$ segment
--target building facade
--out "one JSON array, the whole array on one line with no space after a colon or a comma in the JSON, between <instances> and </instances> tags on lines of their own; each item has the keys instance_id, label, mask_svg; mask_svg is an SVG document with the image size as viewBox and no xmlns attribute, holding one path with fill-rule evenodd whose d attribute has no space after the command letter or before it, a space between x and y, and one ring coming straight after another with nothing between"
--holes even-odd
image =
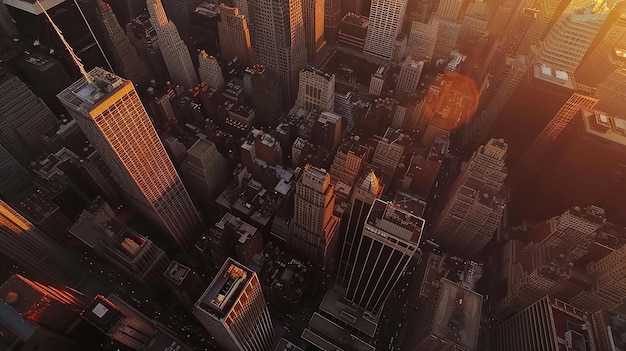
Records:
<instances>
[{"instance_id":1,"label":"building facade","mask_svg":"<svg viewBox=\"0 0 626 351\"><path fill-rule=\"evenodd\" d=\"M161 0L148 0L147 5L148 11L150 15L150 20L159 40L159 46L169 73L170 77L174 84L180 85L188 89L198 85L198 78L187 47L180 35L175 24L168 19L162 4Z\"/></svg>"},{"instance_id":2,"label":"building facade","mask_svg":"<svg viewBox=\"0 0 626 351\"><path fill-rule=\"evenodd\" d=\"M386 202L376 199L373 204L366 219L355 256L354 267L350 275L346 294L346 298L374 315L379 315L391 291L406 269L417 250L425 222L422 218L408 212L391 202Z\"/></svg>"},{"instance_id":3,"label":"building facade","mask_svg":"<svg viewBox=\"0 0 626 351\"><path fill-rule=\"evenodd\" d=\"M393 56L396 39L402 28L407 4L407 0L372 0L371 5L369 19L369 25L365 42L364 51L366 54L370 54L382 59L391 60Z\"/></svg>"},{"instance_id":4,"label":"building facade","mask_svg":"<svg viewBox=\"0 0 626 351\"><path fill-rule=\"evenodd\" d=\"M96 68L58 95L61 101L102 157L120 186L137 209L166 232L172 240L182 247L190 247L195 241L200 223L199 217L140 100L131 82L123 79L100 68Z\"/></svg>"},{"instance_id":5,"label":"building facade","mask_svg":"<svg viewBox=\"0 0 626 351\"><path fill-rule=\"evenodd\" d=\"M274 341L273 327L258 277L255 272L229 257L207 289L194 306L193 313L200 322L222 348L231 351L270 351Z\"/></svg>"},{"instance_id":6,"label":"building facade","mask_svg":"<svg viewBox=\"0 0 626 351\"><path fill-rule=\"evenodd\" d=\"M334 186L330 181L330 175L323 169L317 168L306 164L296 185L296 191L294 205L294 215L291 221L287 246L302 257L313 261L318 264L323 265L330 258L339 226L339 218L333 215L335 201Z\"/></svg>"}]
</instances>

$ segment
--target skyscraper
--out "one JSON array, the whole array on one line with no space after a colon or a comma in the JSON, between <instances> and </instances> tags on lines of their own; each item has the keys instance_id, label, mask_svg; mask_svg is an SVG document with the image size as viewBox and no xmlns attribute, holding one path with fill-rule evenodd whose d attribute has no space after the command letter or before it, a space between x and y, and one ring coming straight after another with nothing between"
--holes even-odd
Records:
<instances>
[{"instance_id":1,"label":"skyscraper","mask_svg":"<svg viewBox=\"0 0 626 351\"><path fill-rule=\"evenodd\" d=\"M120 75L136 83L147 83L150 78L149 73L144 64L139 58L135 48L130 43L129 39L120 26L118 21L110 6L102 0L98 0L96 10L97 18L103 30L103 33L109 49L113 52L113 65Z\"/></svg>"},{"instance_id":2,"label":"skyscraper","mask_svg":"<svg viewBox=\"0 0 626 351\"><path fill-rule=\"evenodd\" d=\"M410 95L414 93L418 85L419 80L421 76L422 70L424 66L424 61L419 61L413 60L411 56L407 56L403 64L402 64L396 88L396 95Z\"/></svg>"},{"instance_id":3,"label":"skyscraper","mask_svg":"<svg viewBox=\"0 0 626 351\"><path fill-rule=\"evenodd\" d=\"M166 0L162 2L164 8L169 17L178 29L181 37L186 39L192 34L190 30L190 13L194 11L198 5L199 5L204 1L200 0Z\"/></svg>"},{"instance_id":4,"label":"skyscraper","mask_svg":"<svg viewBox=\"0 0 626 351\"><path fill-rule=\"evenodd\" d=\"M435 12L435 13L443 18L449 19L454 21L458 19L461 12L464 0L441 0Z\"/></svg>"},{"instance_id":5,"label":"skyscraper","mask_svg":"<svg viewBox=\"0 0 626 351\"><path fill-rule=\"evenodd\" d=\"M582 14L572 13L561 18L550 31L540 45L536 58L536 62L546 65L555 69L562 70L569 72L574 72L577 68L595 37L597 36L601 26L607 18L607 14Z\"/></svg>"},{"instance_id":6,"label":"skyscraper","mask_svg":"<svg viewBox=\"0 0 626 351\"><path fill-rule=\"evenodd\" d=\"M339 218L333 215L335 202L334 187L330 182L330 175L323 169L317 168L306 164L296 185L294 216L290 222L289 235L286 245L302 257L321 265L325 264L332 253L339 225Z\"/></svg>"},{"instance_id":7,"label":"skyscraper","mask_svg":"<svg viewBox=\"0 0 626 351\"><path fill-rule=\"evenodd\" d=\"M126 193L129 199L140 211L168 233L171 239L183 247L190 247L195 242L196 230L201 222L198 215L142 104L131 82L123 79L99 68L95 68L58 95L59 99L74 118L89 140L105 161L119 185Z\"/></svg>"},{"instance_id":8,"label":"skyscraper","mask_svg":"<svg viewBox=\"0 0 626 351\"><path fill-rule=\"evenodd\" d=\"M466 169L456 180L448 196L447 202L444 208L440 213L433 227L432 237L438 243L455 252L470 256L475 254L479 251L490 241L502 218L508 197L508 189L502 185L508 173L504 162L508 147L504 140L491 139L488 143L478 149L473 155Z\"/></svg>"},{"instance_id":9,"label":"skyscraper","mask_svg":"<svg viewBox=\"0 0 626 351\"><path fill-rule=\"evenodd\" d=\"M313 110L319 112L333 112L334 106L335 75L326 73L311 67L300 70L299 81L299 87L296 105L307 110Z\"/></svg>"},{"instance_id":10,"label":"skyscraper","mask_svg":"<svg viewBox=\"0 0 626 351\"><path fill-rule=\"evenodd\" d=\"M78 282L81 278L77 272L75 263L70 261L63 251L62 247L52 240L14 210L11 206L0 200L0 255L9 262L22 268L42 282L58 284L73 284Z\"/></svg>"},{"instance_id":11,"label":"skyscraper","mask_svg":"<svg viewBox=\"0 0 626 351\"><path fill-rule=\"evenodd\" d=\"M334 44L336 40L338 31L342 16L343 16L341 0L324 0L324 39L328 42Z\"/></svg>"},{"instance_id":12,"label":"skyscraper","mask_svg":"<svg viewBox=\"0 0 626 351\"><path fill-rule=\"evenodd\" d=\"M402 28L406 8L407 4L407 0L372 0L371 4L369 20L369 25L365 42L364 52L387 60L392 60L396 39Z\"/></svg>"},{"instance_id":13,"label":"skyscraper","mask_svg":"<svg viewBox=\"0 0 626 351\"><path fill-rule=\"evenodd\" d=\"M188 182L188 186L198 200L204 202L212 202L219 194L228 181L228 171L229 169L227 160L219 153L215 144L207 139L199 139L192 145L187 152L186 168L183 172L187 174L185 178Z\"/></svg>"},{"instance_id":14,"label":"skyscraper","mask_svg":"<svg viewBox=\"0 0 626 351\"><path fill-rule=\"evenodd\" d=\"M18 160L24 162L37 155L43 150L42 140L41 136L58 123L54 115L41 99L36 96L20 79L0 69L0 142Z\"/></svg>"},{"instance_id":15,"label":"skyscraper","mask_svg":"<svg viewBox=\"0 0 626 351\"><path fill-rule=\"evenodd\" d=\"M162 5L161 0L147 0L147 7L150 14L150 21L156 31L161 52L171 79L174 83L182 86L186 88L194 88L198 83L198 79L187 47L181 38L176 27L173 22L169 20Z\"/></svg>"},{"instance_id":16,"label":"skyscraper","mask_svg":"<svg viewBox=\"0 0 626 351\"><path fill-rule=\"evenodd\" d=\"M285 0L281 1L269 0L252 0L248 2L253 29L253 46L256 56L256 60L277 76L282 84L284 102L293 102L297 96L299 73L306 65L306 50L303 14L303 0Z\"/></svg>"},{"instance_id":17,"label":"skyscraper","mask_svg":"<svg viewBox=\"0 0 626 351\"><path fill-rule=\"evenodd\" d=\"M622 2L617 4L611 11L594 39L591 43L576 72L576 78L581 83L594 86L603 81L607 76L618 68L626 67L626 3Z\"/></svg>"},{"instance_id":18,"label":"skyscraper","mask_svg":"<svg viewBox=\"0 0 626 351\"><path fill-rule=\"evenodd\" d=\"M349 281L353 268L361 237L366 220L372 206L376 199L380 198L384 187L380 182L372 170L361 181L358 188L353 190L349 211L347 217L342 219L343 244L340 248L339 265L338 267L337 280L340 285L346 287Z\"/></svg>"},{"instance_id":19,"label":"skyscraper","mask_svg":"<svg viewBox=\"0 0 626 351\"><path fill-rule=\"evenodd\" d=\"M572 344L571 348L586 349L593 339L588 328L590 322L589 317L585 311L576 308L562 301L547 296L507 320L495 330L496 350L503 350L519 351L534 350L556 351L568 348Z\"/></svg>"},{"instance_id":20,"label":"skyscraper","mask_svg":"<svg viewBox=\"0 0 626 351\"><path fill-rule=\"evenodd\" d=\"M228 258L207 289L194 306L193 313L210 334L214 336L217 343L223 348L230 351L270 351L274 341L273 327L257 274L231 258Z\"/></svg>"},{"instance_id":21,"label":"skyscraper","mask_svg":"<svg viewBox=\"0 0 626 351\"><path fill-rule=\"evenodd\" d=\"M148 63L155 78L166 80L167 78L167 68L163 59L159 45L159 39L147 13L142 13L127 23L125 27L127 36L141 58Z\"/></svg>"},{"instance_id":22,"label":"skyscraper","mask_svg":"<svg viewBox=\"0 0 626 351\"><path fill-rule=\"evenodd\" d=\"M253 58L250 38L250 34L248 26L248 19L242 14L238 8L229 7L222 3L220 6L220 19L218 23L218 32L221 56L227 63L237 57L247 66L251 66L254 62Z\"/></svg>"},{"instance_id":23,"label":"skyscraper","mask_svg":"<svg viewBox=\"0 0 626 351\"><path fill-rule=\"evenodd\" d=\"M376 199L369 212L359 241L354 263L347 289L346 298L374 315L379 315L391 291L406 269L417 250L425 223L423 219L408 212L391 202L386 202Z\"/></svg>"},{"instance_id":24,"label":"skyscraper","mask_svg":"<svg viewBox=\"0 0 626 351\"><path fill-rule=\"evenodd\" d=\"M222 71L218 61L214 56L208 54L203 50L198 53L200 79L203 83L207 83L211 87L216 89L220 89L224 84L224 79Z\"/></svg>"},{"instance_id":25,"label":"skyscraper","mask_svg":"<svg viewBox=\"0 0 626 351\"><path fill-rule=\"evenodd\" d=\"M313 0L303 0L303 17L305 36L305 44L308 56L307 59L308 64L315 65L320 58L321 50L325 44L324 35L325 3L325 1Z\"/></svg>"}]
</instances>

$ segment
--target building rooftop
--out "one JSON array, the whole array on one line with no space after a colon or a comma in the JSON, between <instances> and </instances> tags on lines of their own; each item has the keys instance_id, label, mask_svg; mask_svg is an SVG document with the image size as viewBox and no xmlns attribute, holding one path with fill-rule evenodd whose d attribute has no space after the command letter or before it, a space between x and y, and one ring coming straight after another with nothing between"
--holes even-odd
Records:
<instances>
[{"instance_id":1,"label":"building rooftop","mask_svg":"<svg viewBox=\"0 0 626 351\"><path fill-rule=\"evenodd\" d=\"M123 313L112 303L103 296L99 295L98 294L82 313L83 318L85 319L100 330L106 333L116 324L119 319L123 317Z\"/></svg>"},{"instance_id":2,"label":"building rooftop","mask_svg":"<svg viewBox=\"0 0 626 351\"><path fill-rule=\"evenodd\" d=\"M301 71L301 72L312 73L316 75L326 79L326 80L330 80L334 78L334 74L330 74L323 71L310 66L308 66Z\"/></svg>"},{"instance_id":3,"label":"building rooftop","mask_svg":"<svg viewBox=\"0 0 626 351\"><path fill-rule=\"evenodd\" d=\"M81 78L57 95L60 100L72 106L76 109L84 113L89 113L97 107L101 106L100 110L106 109L115 99L106 104L107 100L125 86L129 89L132 89L132 83L122 78L99 67L96 67L87 73L94 81L90 83L83 77Z\"/></svg>"},{"instance_id":4,"label":"building rooftop","mask_svg":"<svg viewBox=\"0 0 626 351\"><path fill-rule=\"evenodd\" d=\"M367 218L366 223L388 234L391 234L403 240L418 243L420 239L425 223L424 219L403 209L392 202L385 202L379 199L376 199Z\"/></svg>"},{"instance_id":5,"label":"building rooftop","mask_svg":"<svg viewBox=\"0 0 626 351\"><path fill-rule=\"evenodd\" d=\"M312 343L312 344L325 351L349 350L360 351L376 351L374 347L353 335L347 330L327 319L316 312L311 319L309 323L309 327L303 331L302 338Z\"/></svg>"},{"instance_id":6,"label":"building rooftop","mask_svg":"<svg viewBox=\"0 0 626 351\"><path fill-rule=\"evenodd\" d=\"M576 84L574 80L574 75L565 71L561 70L554 69L545 65L535 64L533 67L533 77L537 79L568 88L574 90L576 89Z\"/></svg>"},{"instance_id":7,"label":"building rooftop","mask_svg":"<svg viewBox=\"0 0 626 351\"><path fill-rule=\"evenodd\" d=\"M374 317L370 316L364 309L353 303L345 299L339 292L334 289L329 289L324 296L319 309L349 324L356 329L363 333L372 337L374 336L378 325Z\"/></svg>"},{"instance_id":8,"label":"building rooftop","mask_svg":"<svg viewBox=\"0 0 626 351\"><path fill-rule=\"evenodd\" d=\"M281 338L278 343L274 349L274 351L303 351L301 348L283 338Z\"/></svg>"},{"instance_id":9,"label":"building rooftop","mask_svg":"<svg viewBox=\"0 0 626 351\"><path fill-rule=\"evenodd\" d=\"M219 319L224 318L230 311L234 304L239 298L244 288L253 276L254 272L231 258L228 258L209 286L196 304L197 307L215 316Z\"/></svg>"},{"instance_id":10,"label":"building rooftop","mask_svg":"<svg viewBox=\"0 0 626 351\"><path fill-rule=\"evenodd\" d=\"M191 270L190 268L185 266L178 262L172 261L166 270L163 275L168 279L174 283L174 284L179 285L183 282Z\"/></svg>"},{"instance_id":11,"label":"building rooftop","mask_svg":"<svg viewBox=\"0 0 626 351\"><path fill-rule=\"evenodd\" d=\"M22 10L35 15L39 15L43 13L42 9L40 7L35 0L4 0L4 3L9 6ZM66 0L41 0L40 2L43 7L47 10L49 10L53 7L64 2Z\"/></svg>"},{"instance_id":12,"label":"building rooftop","mask_svg":"<svg viewBox=\"0 0 626 351\"><path fill-rule=\"evenodd\" d=\"M188 149L187 153L191 156L201 159L209 150L216 147L214 143L204 138L200 138Z\"/></svg>"},{"instance_id":13,"label":"building rooftop","mask_svg":"<svg viewBox=\"0 0 626 351\"><path fill-rule=\"evenodd\" d=\"M359 27L364 29L368 27L369 23L369 18L365 16L361 16L351 12L347 12L342 19L342 22L350 25Z\"/></svg>"},{"instance_id":14,"label":"building rooftop","mask_svg":"<svg viewBox=\"0 0 626 351\"><path fill-rule=\"evenodd\" d=\"M483 297L480 295L444 278L442 281L435 313L433 317L432 334L440 338L445 339L457 344L470 351L477 350L478 339L478 335Z\"/></svg>"},{"instance_id":15,"label":"building rooftop","mask_svg":"<svg viewBox=\"0 0 626 351\"><path fill-rule=\"evenodd\" d=\"M612 116L606 113L597 110L581 109L582 120L586 133L596 136L610 142L626 146L626 117L622 117Z\"/></svg>"}]
</instances>

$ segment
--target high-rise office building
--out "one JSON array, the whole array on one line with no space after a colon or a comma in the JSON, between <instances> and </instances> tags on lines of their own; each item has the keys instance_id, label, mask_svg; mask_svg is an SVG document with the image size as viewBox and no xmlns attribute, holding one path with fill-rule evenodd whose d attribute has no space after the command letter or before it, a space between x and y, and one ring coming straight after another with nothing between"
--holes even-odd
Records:
<instances>
[{"instance_id":1,"label":"high-rise office building","mask_svg":"<svg viewBox=\"0 0 626 351\"><path fill-rule=\"evenodd\" d=\"M413 60L411 56L407 56L401 67L396 87L396 95L410 95L414 93L418 85L419 80L424 66L424 61L419 61Z\"/></svg>"},{"instance_id":2,"label":"high-rise office building","mask_svg":"<svg viewBox=\"0 0 626 351\"><path fill-rule=\"evenodd\" d=\"M137 94L132 83L102 69L95 68L58 95L59 99L70 113L111 170L115 179L128 196L129 200L145 215L166 232L181 247L190 247L195 241L196 231L200 224L200 219Z\"/></svg>"},{"instance_id":3,"label":"high-rise office building","mask_svg":"<svg viewBox=\"0 0 626 351\"><path fill-rule=\"evenodd\" d=\"M478 149L471 158L466 169L456 180L448 196L446 205L439 215L433 227L432 237L436 242L453 251L470 256L475 254L479 251L490 241L502 218L508 199L508 189L502 185L507 175L505 160L508 147L504 140L491 139L488 143Z\"/></svg>"},{"instance_id":4,"label":"high-rise office building","mask_svg":"<svg viewBox=\"0 0 626 351\"><path fill-rule=\"evenodd\" d=\"M435 46L433 54L433 58L440 59L448 59L452 50L456 48L459 37L461 33L462 25L454 20L433 15L429 20L429 24L437 24L437 32Z\"/></svg>"},{"instance_id":5,"label":"high-rise office building","mask_svg":"<svg viewBox=\"0 0 626 351\"><path fill-rule=\"evenodd\" d=\"M350 277L346 294L347 299L375 315L379 315L391 291L405 271L417 250L425 223L422 218L408 212L391 202L386 202L376 199L373 204L366 219L362 234L359 239L353 268Z\"/></svg>"},{"instance_id":6,"label":"high-rise office building","mask_svg":"<svg viewBox=\"0 0 626 351\"><path fill-rule=\"evenodd\" d=\"M219 63L215 57L208 54L203 50L198 53L199 64L199 68L200 78L203 83L207 83L211 87L217 89L221 89L224 84L224 79L221 67L220 67Z\"/></svg>"},{"instance_id":7,"label":"high-rise office building","mask_svg":"<svg viewBox=\"0 0 626 351\"><path fill-rule=\"evenodd\" d=\"M248 18L243 15L238 8L229 7L222 3L220 6L220 18L218 24L218 31L221 57L227 62L231 61L236 57L243 62L246 66L250 66L254 63L251 45L250 34L248 26Z\"/></svg>"},{"instance_id":8,"label":"high-rise office building","mask_svg":"<svg viewBox=\"0 0 626 351\"><path fill-rule=\"evenodd\" d=\"M150 20L156 32L159 42L159 46L169 73L170 77L174 84L180 85L188 89L195 87L198 83L198 78L187 47L179 34L176 26L167 16L163 7L161 0L147 0L147 10L150 14Z\"/></svg>"},{"instance_id":9,"label":"high-rise office building","mask_svg":"<svg viewBox=\"0 0 626 351\"><path fill-rule=\"evenodd\" d=\"M207 139L200 139L187 150L187 158L184 171L188 186L193 192L195 198L202 202L211 202L219 195L219 191L223 190L223 186L228 183L228 162L219 152L215 144Z\"/></svg>"},{"instance_id":10,"label":"high-rise office building","mask_svg":"<svg viewBox=\"0 0 626 351\"><path fill-rule=\"evenodd\" d=\"M578 309L562 301L547 296L507 320L495 330L495 346L497 350L507 350L516 351L537 350L556 351L568 348L577 349L587 349L593 340L589 327L590 317L585 311Z\"/></svg>"},{"instance_id":11,"label":"high-rise office building","mask_svg":"<svg viewBox=\"0 0 626 351\"><path fill-rule=\"evenodd\" d=\"M19 274L14 274L0 286L0 298L9 305L25 319L37 325L52 331L63 334L67 332L76 321L80 318L80 314L91 300L80 292L68 287L64 287L55 282L55 285L46 285L29 279Z\"/></svg>"},{"instance_id":12,"label":"high-rise office building","mask_svg":"<svg viewBox=\"0 0 626 351\"><path fill-rule=\"evenodd\" d=\"M303 0L303 17L305 36L305 44L307 52L307 63L314 66L321 58L321 51L325 44L324 32L325 6L325 1L311 0Z\"/></svg>"},{"instance_id":13,"label":"high-rise office building","mask_svg":"<svg viewBox=\"0 0 626 351\"><path fill-rule=\"evenodd\" d=\"M120 26L118 21L110 6L102 0L98 0L96 10L97 18L103 30L103 34L109 50L111 50L113 54L112 58L114 67L118 74L136 83L147 83L150 78L149 72L147 71L144 63L140 60L135 48L131 44L129 39Z\"/></svg>"},{"instance_id":14,"label":"high-rise office building","mask_svg":"<svg viewBox=\"0 0 626 351\"><path fill-rule=\"evenodd\" d=\"M142 13L126 24L125 29L130 42L136 50L141 59L147 62L156 79L167 80L167 68L163 59L159 45L159 39L156 31L150 20L148 13Z\"/></svg>"},{"instance_id":15,"label":"high-rise office building","mask_svg":"<svg viewBox=\"0 0 626 351\"><path fill-rule=\"evenodd\" d=\"M618 68L622 68L626 67L626 3L622 2L617 4L609 13L607 18L587 50L576 72L576 77L578 81L584 84L595 86L604 80L607 76Z\"/></svg>"},{"instance_id":16,"label":"high-rise office building","mask_svg":"<svg viewBox=\"0 0 626 351\"><path fill-rule=\"evenodd\" d=\"M296 106L309 110L320 112L333 112L334 106L335 75L326 73L311 67L300 70L298 96L296 102Z\"/></svg>"},{"instance_id":17,"label":"high-rise office building","mask_svg":"<svg viewBox=\"0 0 626 351\"><path fill-rule=\"evenodd\" d=\"M252 263L254 255L261 253L263 250L263 244L260 231L255 227L247 223L240 218L227 212L215 225L209 228L208 232L196 245L196 247L208 261L212 262L216 266L222 266L229 256L230 257L245 265Z\"/></svg>"},{"instance_id":18,"label":"high-rise office building","mask_svg":"<svg viewBox=\"0 0 626 351\"><path fill-rule=\"evenodd\" d=\"M10 201L15 199L26 192L32 185L33 178L24 167L0 144L0 198Z\"/></svg>"},{"instance_id":19,"label":"high-rise office building","mask_svg":"<svg viewBox=\"0 0 626 351\"><path fill-rule=\"evenodd\" d=\"M11 206L0 200L0 246L0 255L9 262L22 268L34 277L40 281L52 284L70 284L77 283L81 277L77 271L75 263L70 261L60 246L14 210Z\"/></svg>"},{"instance_id":20,"label":"high-rise office building","mask_svg":"<svg viewBox=\"0 0 626 351\"><path fill-rule=\"evenodd\" d=\"M215 337L216 342L223 348L230 351L270 351L274 341L273 327L257 274L253 271L229 257L207 289L194 306L193 313L210 334Z\"/></svg>"},{"instance_id":21,"label":"high-rise office building","mask_svg":"<svg viewBox=\"0 0 626 351\"><path fill-rule=\"evenodd\" d=\"M380 182L378 178L372 170L359 182L359 187L353 190L348 214L342 220L341 232L343 233L343 244L340 248L339 262L337 274L337 282L346 288L354 267L354 263L367 217L374 202L381 197L384 187Z\"/></svg>"},{"instance_id":22,"label":"high-rise office building","mask_svg":"<svg viewBox=\"0 0 626 351\"><path fill-rule=\"evenodd\" d=\"M343 14L341 0L324 0L324 38L328 43L334 44L337 38L337 35Z\"/></svg>"},{"instance_id":23,"label":"high-rise office building","mask_svg":"<svg viewBox=\"0 0 626 351\"><path fill-rule=\"evenodd\" d=\"M299 72L306 67L307 58L303 16L303 0L274 1L270 0L252 0L248 3L253 27L253 46L256 56L256 60L277 76L282 84L283 98L286 102L294 102L297 96Z\"/></svg>"},{"instance_id":24,"label":"high-rise office building","mask_svg":"<svg viewBox=\"0 0 626 351\"><path fill-rule=\"evenodd\" d=\"M417 59L426 60L430 61L433 56L437 40L438 22L436 21L425 23L414 21L411 26L410 32L407 41L407 48L406 50L409 55Z\"/></svg>"},{"instance_id":25,"label":"high-rise office building","mask_svg":"<svg viewBox=\"0 0 626 351\"><path fill-rule=\"evenodd\" d=\"M449 19L454 21L460 18L464 0L441 0L438 5L437 9L435 11L436 14L443 18Z\"/></svg>"},{"instance_id":26,"label":"high-rise office building","mask_svg":"<svg viewBox=\"0 0 626 351\"><path fill-rule=\"evenodd\" d=\"M163 0L163 6L168 16L172 21L174 23L180 34L181 38L186 39L190 36L193 36L190 26L190 15L196 8L199 5L204 1L201 0Z\"/></svg>"},{"instance_id":27,"label":"high-rise office building","mask_svg":"<svg viewBox=\"0 0 626 351\"><path fill-rule=\"evenodd\" d=\"M391 60L393 56L396 39L402 28L407 4L407 0L372 0L371 4L368 29L364 48L364 52L386 60Z\"/></svg>"},{"instance_id":28,"label":"high-rise office building","mask_svg":"<svg viewBox=\"0 0 626 351\"><path fill-rule=\"evenodd\" d=\"M607 17L607 13L591 14L580 14L574 13L562 17L555 25L541 43L536 58L536 62L560 70L571 72L575 71L583 58Z\"/></svg>"},{"instance_id":29,"label":"high-rise office building","mask_svg":"<svg viewBox=\"0 0 626 351\"><path fill-rule=\"evenodd\" d=\"M306 164L296 185L296 190L294 206L294 215L290 223L289 234L287 244L295 253L320 265L324 265L330 257L336 240L336 235L339 228L339 218L333 215L336 197L334 193L334 186L330 181L330 175L323 169L317 168Z\"/></svg>"},{"instance_id":30,"label":"high-rise office building","mask_svg":"<svg viewBox=\"0 0 626 351\"><path fill-rule=\"evenodd\" d=\"M403 141L407 137L401 133L401 130L387 128L387 129L383 137L378 139L372 160L372 165L379 168L382 172L381 175L386 179L392 179L399 164L405 149L405 144Z\"/></svg>"},{"instance_id":31,"label":"high-rise office building","mask_svg":"<svg viewBox=\"0 0 626 351\"><path fill-rule=\"evenodd\" d=\"M42 135L58 123L54 115L42 100L35 95L20 79L0 69L0 142L19 161L24 162L39 154L43 149Z\"/></svg>"},{"instance_id":32,"label":"high-rise office building","mask_svg":"<svg viewBox=\"0 0 626 351\"><path fill-rule=\"evenodd\" d=\"M340 146L335 156L332 164L330 168L331 181L334 185L338 182L342 182L346 184L354 184L363 164L367 160L369 149L367 146L359 142L359 138L356 137Z\"/></svg>"}]
</instances>

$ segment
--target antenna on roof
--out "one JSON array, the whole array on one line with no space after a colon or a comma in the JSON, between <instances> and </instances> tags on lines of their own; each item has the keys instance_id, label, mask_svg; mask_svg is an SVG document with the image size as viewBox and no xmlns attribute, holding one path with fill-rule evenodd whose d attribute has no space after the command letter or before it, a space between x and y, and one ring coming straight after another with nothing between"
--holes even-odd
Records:
<instances>
[{"instance_id":1,"label":"antenna on roof","mask_svg":"<svg viewBox=\"0 0 626 351\"><path fill-rule=\"evenodd\" d=\"M49 15L44 7L39 0L36 0L37 3L58 35L64 45L71 56L75 64L87 82L91 84L93 82L93 78L85 70L80 58L76 55L71 47L62 34L61 30L58 28Z\"/></svg>"}]
</instances>

